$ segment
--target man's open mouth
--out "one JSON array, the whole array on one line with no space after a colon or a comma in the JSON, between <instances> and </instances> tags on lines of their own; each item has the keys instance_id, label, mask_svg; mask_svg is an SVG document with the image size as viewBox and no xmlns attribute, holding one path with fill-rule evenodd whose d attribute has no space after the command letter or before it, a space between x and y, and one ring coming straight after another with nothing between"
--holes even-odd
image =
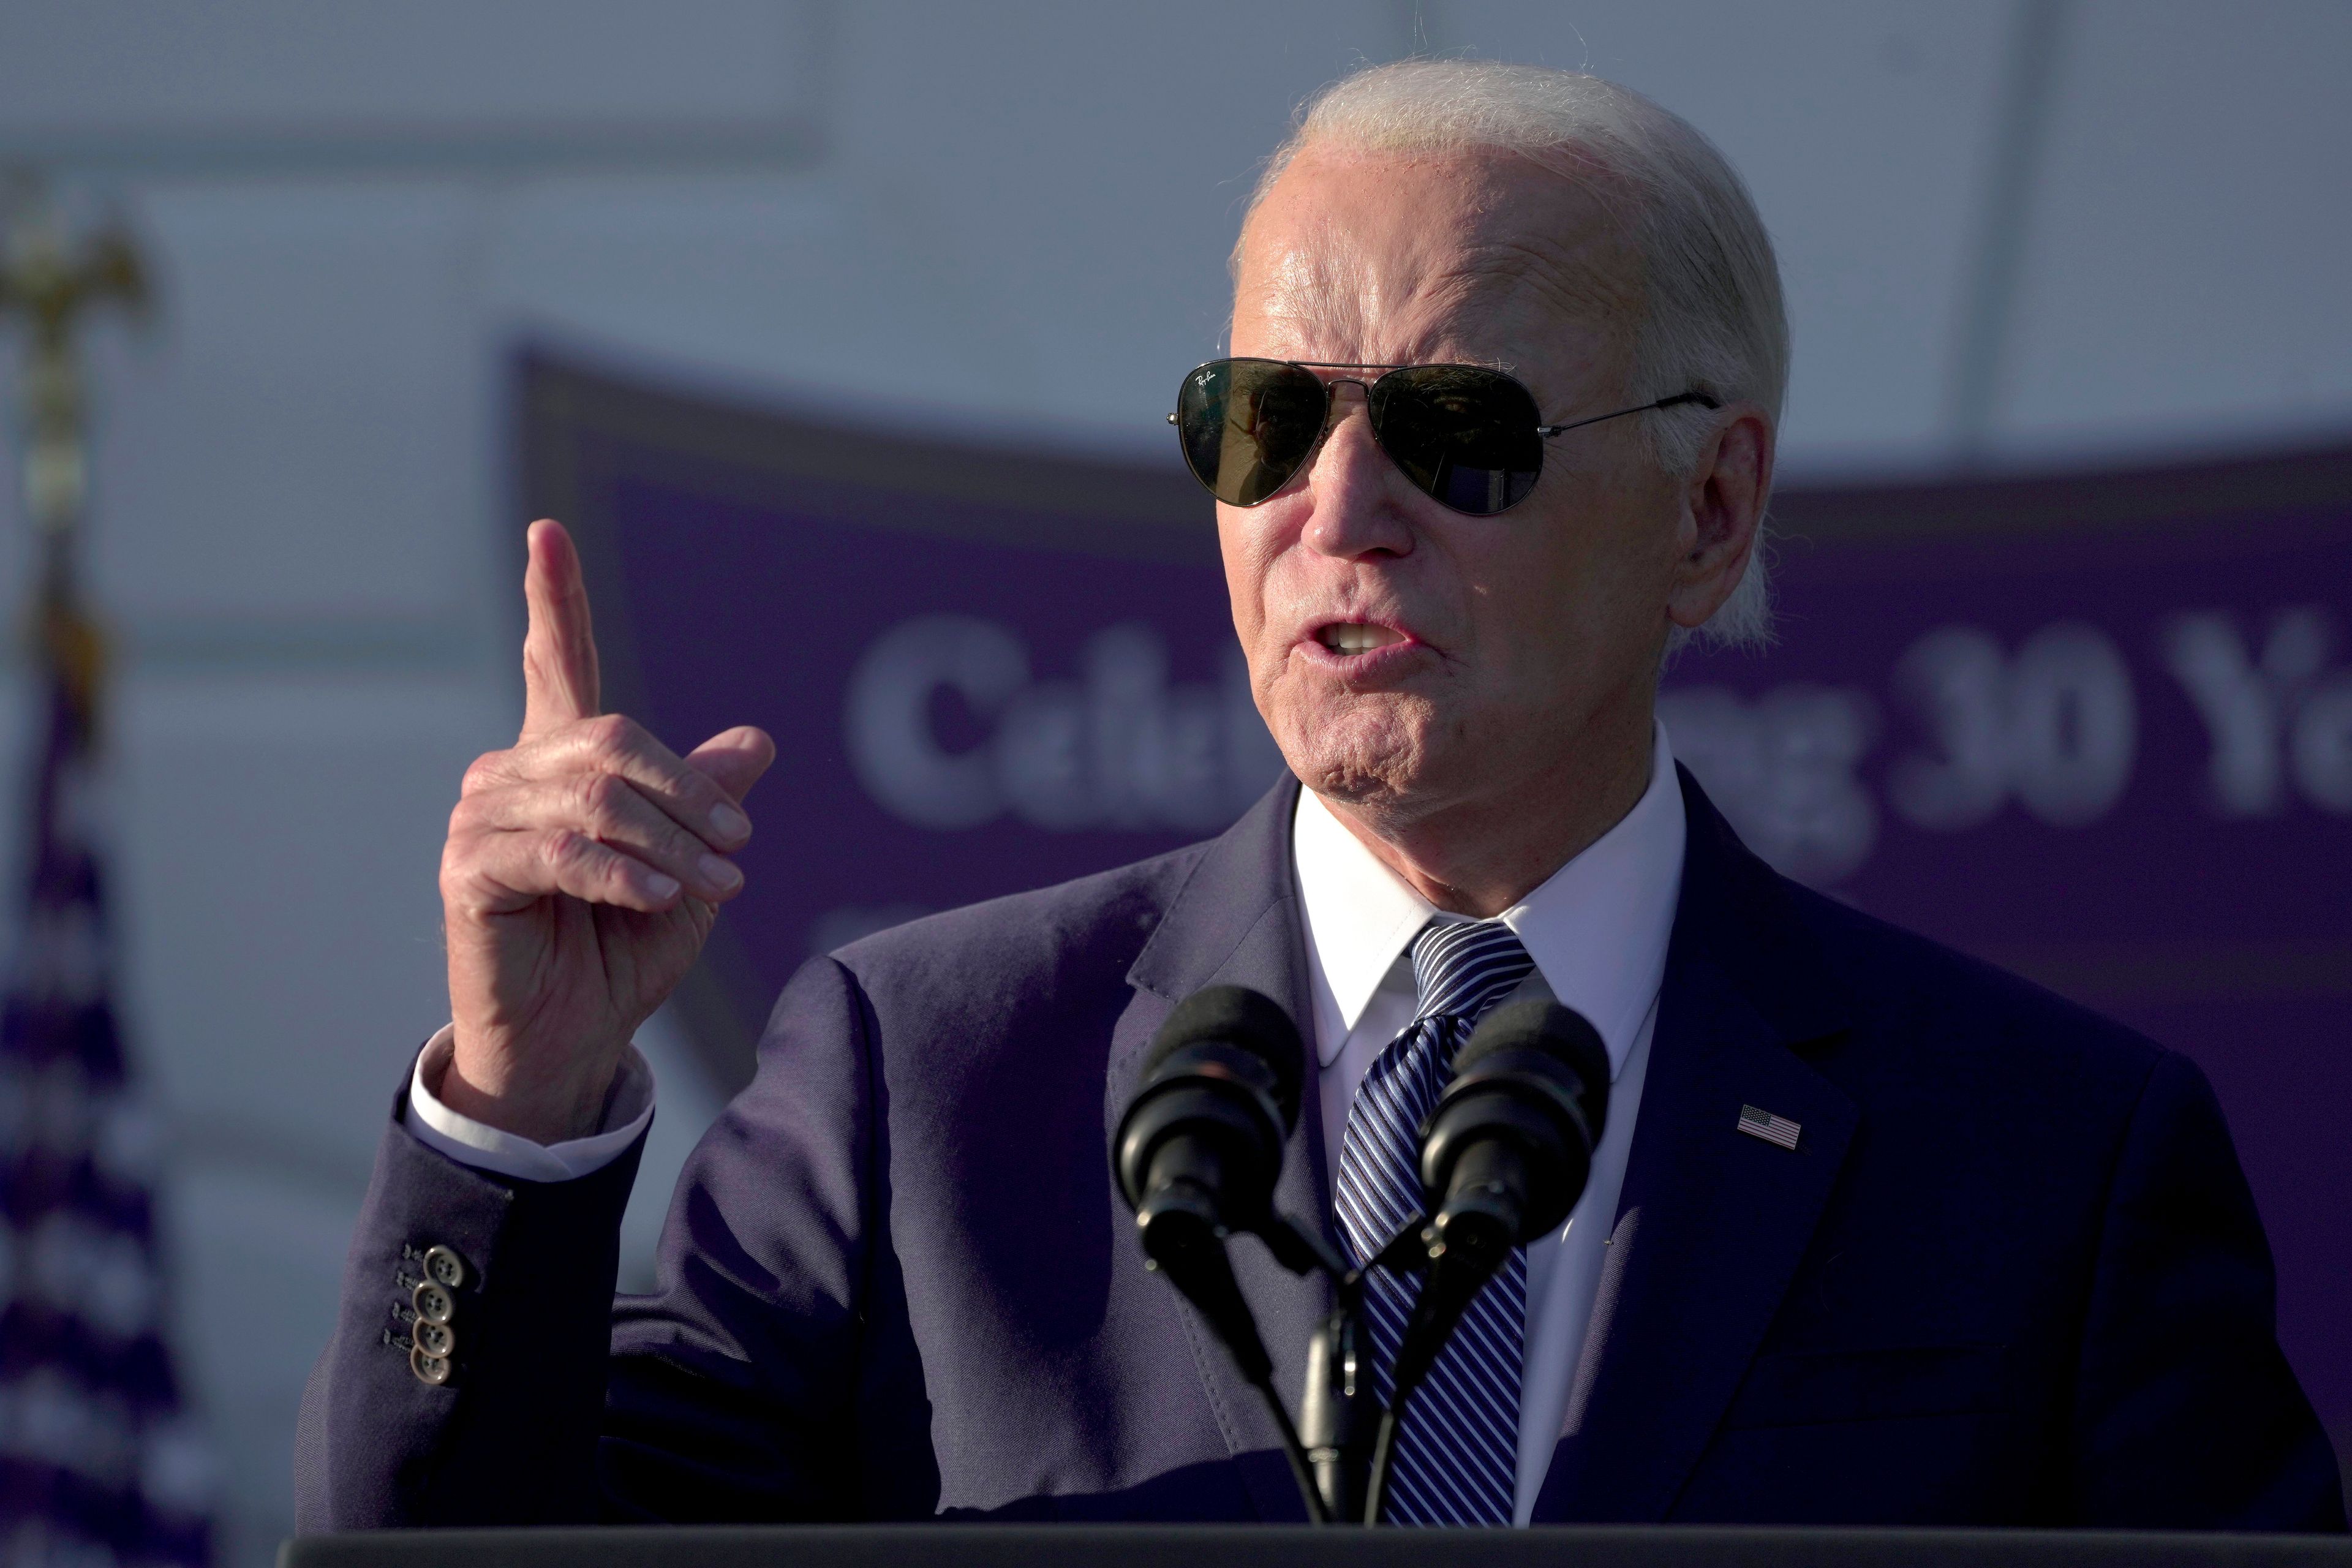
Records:
<instances>
[{"instance_id":1,"label":"man's open mouth","mask_svg":"<svg viewBox=\"0 0 2352 1568\"><path fill-rule=\"evenodd\" d=\"M1318 640L1328 649L1344 656L1363 653L1403 640L1401 634L1388 627L1367 623L1334 623L1320 627L1316 634Z\"/></svg>"}]
</instances>

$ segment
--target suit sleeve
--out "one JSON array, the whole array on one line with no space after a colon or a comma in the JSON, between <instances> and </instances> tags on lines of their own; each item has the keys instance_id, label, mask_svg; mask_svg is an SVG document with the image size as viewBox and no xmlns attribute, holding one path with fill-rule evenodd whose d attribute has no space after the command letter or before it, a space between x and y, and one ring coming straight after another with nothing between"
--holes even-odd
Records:
<instances>
[{"instance_id":1,"label":"suit sleeve","mask_svg":"<svg viewBox=\"0 0 2352 1568\"><path fill-rule=\"evenodd\" d=\"M2150 1074L2126 1131L2110 1189L2077 1370L2074 1511L2078 1524L2226 1530L2344 1531L2346 1519L2339 1475L2329 1444L2276 1342L2273 1263L2217 1100L2202 1074L2184 1058L2167 1052Z\"/></svg>"},{"instance_id":2,"label":"suit sleeve","mask_svg":"<svg viewBox=\"0 0 2352 1568\"><path fill-rule=\"evenodd\" d=\"M394 1125L387 1131L347 1265L338 1329L306 1392L297 1446L298 1528L305 1531L414 1526L811 1519L928 1512L938 1488L902 1293L886 1254L870 1007L840 964L818 959L787 985L761 1042L756 1079L708 1131L684 1171L664 1229L652 1295L614 1299L619 1226L642 1144L608 1167L568 1182L541 1184L494 1175L451 1162ZM464 1258L468 1281L456 1295L449 1378L437 1385L416 1376L396 1317L426 1250L438 1245Z\"/></svg>"},{"instance_id":3,"label":"suit sleeve","mask_svg":"<svg viewBox=\"0 0 2352 1568\"><path fill-rule=\"evenodd\" d=\"M570 1182L539 1184L500 1177L459 1163L423 1144L404 1128L396 1104L346 1260L337 1327L306 1388L296 1443L297 1527L301 1532L405 1526L580 1521L595 1519L594 1459L622 1215L642 1150L642 1138L608 1167ZM443 1296L430 1318L420 1314L417 1296L434 1254L442 1255ZM437 1364L417 1363L420 1349L446 1349Z\"/></svg>"}]
</instances>

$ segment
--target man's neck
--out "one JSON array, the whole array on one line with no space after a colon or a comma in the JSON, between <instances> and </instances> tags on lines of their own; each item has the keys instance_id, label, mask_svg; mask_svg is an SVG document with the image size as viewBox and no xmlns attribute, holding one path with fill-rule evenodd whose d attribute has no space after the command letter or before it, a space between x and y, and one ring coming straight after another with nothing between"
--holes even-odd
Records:
<instances>
[{"instance_id":1,"label":"man's neck","mask_svg":"<svg viewBox=\"0 0 2352 1568\"><path fill-rule=\"evenodd\" d=\"M1420 813L1357 805L1324 797L1333 816L1373 855L1436 908L1455 913L1488 919L1510 909L1626 816L1649 786L1653 750L1651 725L1645 713L1638 730L1610 744L1580 746L1532 779Z\"/></svg>"}]
</instances>

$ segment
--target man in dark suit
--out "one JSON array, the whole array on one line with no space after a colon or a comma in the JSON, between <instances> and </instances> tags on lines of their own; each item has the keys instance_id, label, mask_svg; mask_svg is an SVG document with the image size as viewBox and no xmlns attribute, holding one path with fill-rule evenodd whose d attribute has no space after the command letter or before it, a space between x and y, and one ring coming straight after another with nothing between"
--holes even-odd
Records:
<instances>
[{"instance_id":1,"label":"man in dark suit","mask_svg":"<svg viewBox=\"0 0 2352 1568\"><path fill-rule=\"evenodd\" d=\"M552 524L531 532L523 737L470 770L443 862L454 1022L422 1052L386 1135L346 1274L341 1321L307 1394L297 1460L303 1528L593 1520L1303 1518L1271 1424L1197 1318L1144 1268L1103 1159L1150 1037L1183 995L1221 982L1264 991L1302 1025L1315 1087L1287 1150L1276 1205L1360 1258L1411 1184L1409 1134L1476 1016L1509 995L1552 995L1591 1017L1610 1057L1612 1107L1586 1193L1562 1229L1521 1249L1483 1293L1407 1424L1395 1500L1419 1522L1619 1520L2343 1527L2335 1461L2273 1340L2269 1255L2211 1092L2184 1060L2042 992L1801 889L1749 856L1673 757L1651 711L1661 659L1681 635L1761 631L1759 538L1788 350L1770 247L1737 175L1681 121L1606 82L1522 68L1417 62L1361 74L1323 96L1261 184L1235 255L1234 355L1188 376L1178 414L1189 463L1215 496L1237 633L1290 776L1222 837L1152 861L900 927L810 963L780 998L751 1085L704 1138L674 1198L654 1294L612 1301L617 1229L653 1093L629 1037L694 958L751 828L739 803L773 753L757 731L730 731L681 759L598 707L593 640L570 543ZM1287 1389L1326 1293L1238 1242L1236 1268Z\"/></svg>"}]
</instances>

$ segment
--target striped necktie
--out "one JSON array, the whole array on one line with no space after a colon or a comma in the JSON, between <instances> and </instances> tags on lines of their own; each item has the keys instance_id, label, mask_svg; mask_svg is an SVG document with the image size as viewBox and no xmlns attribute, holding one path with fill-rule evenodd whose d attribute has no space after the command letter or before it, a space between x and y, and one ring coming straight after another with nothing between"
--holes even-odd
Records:
<instances>
[{"instance_id":1,"label":"striped necktie","mask_svg":"<svg viewBox=\"0 0 2352 1568\"><path fill-rule=\"evenodd\" d=\"M1503 921L1469 923L1431 923L1416 937L1410 951L1420 1002L1414 1021L1385 1047L1365 1075L1350 1108L1336 1183L1336 1215L1352 1259L1359 1267L1422 1207L1417 1130L1451 1077L1454 1059L1480 1016L1517 988L1534 969L1533 961ZM1518 1247L1472 1304L1434 1367L1412 1395L1393 1458L1386 1517L1397 1523L1496 1525L1512 1520L1516 1491L1526 1294L1526 1253ZM1377 1386L1384 1403L1393 1396L1392 1367L1421 1279L1382 1268L1366 1278L1365 1321L1374 1348Z\"/></svg>"}]
</instances>

